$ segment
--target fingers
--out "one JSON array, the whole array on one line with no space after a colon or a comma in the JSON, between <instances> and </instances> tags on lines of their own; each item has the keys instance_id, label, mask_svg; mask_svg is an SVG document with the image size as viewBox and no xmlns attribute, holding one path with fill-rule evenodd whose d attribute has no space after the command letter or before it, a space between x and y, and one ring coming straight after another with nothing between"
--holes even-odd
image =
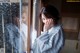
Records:
<instances>
[{"instance_id":1,"label":"fingers","mask_svg":"<svg viewBox=\"0 0 80 53\"><path fill-rule=\"evenodd\" d=\"M48 19L46 22L47 25L50 25L53 20L52 19Z\"/></svg>"},{"instance_id":2,"label":"fingers","mask_svg":"<svg viewBox=\"0 0 80 53\"><path fill-rule=\"evenodd\" d=\"M46 23L44 25L44 31L48 30L51 26L53 19L47 19Z\"/></svg>"}]
</instances>

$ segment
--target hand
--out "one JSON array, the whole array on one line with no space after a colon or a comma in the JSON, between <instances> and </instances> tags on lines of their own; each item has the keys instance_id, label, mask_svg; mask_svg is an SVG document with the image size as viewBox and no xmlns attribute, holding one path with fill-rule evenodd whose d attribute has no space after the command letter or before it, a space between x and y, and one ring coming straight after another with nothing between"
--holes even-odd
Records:
<instances>
[{"instance_id":1,"label":"hand","mask_svg":"<svg viewBox=\"0 0 80 53\"><path fill-rule=\"evenodd\" d=\"M44 25L43 31L48 31L53 25L53 20L51 19L47 19L46 23Z\"/></svg>"}]
</instances>

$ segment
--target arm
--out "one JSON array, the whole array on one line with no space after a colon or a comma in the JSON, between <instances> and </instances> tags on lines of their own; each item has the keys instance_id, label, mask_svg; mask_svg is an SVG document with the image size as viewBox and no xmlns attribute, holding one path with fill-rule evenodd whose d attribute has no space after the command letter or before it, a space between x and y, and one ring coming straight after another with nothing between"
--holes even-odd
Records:
<instances>
[{"instance_id":1,"label":"arm","mask_svg":"<svg viewBox=\"0 0 80 53\"><path fill-rule=\"evenodd\" d=\"M7 53L10 52L11 52L12 46L10 42L9 33L7 29L5 28L4 36L5 48Z\"/></svg>"},{"instance_id":2,"label":"arm","mask_svg":"<svg viewBox=\"0 0 80 53\"><path fill-rule=\"evenodd\" d=\"M61 46L62 48L63 42L63 36L61 35L63 35L61 31L57 31L59 32L57 33L52 34L52 37L50 38L47 37L46 39L49 39L48 43L44 43L46 42L41 40L42 39L36 39L38 40L41 52L43 52L52 48L53 45L55 50L56 49L57 52L60 48ZM46 34L45 35L46 37ZM53 42L54 42L54 43L53 44Z\"/></svg>"},{"instance_id":3,"label":"arm","mask_svg":"<svg viewBox=\"0 0 80 53\"><path fill-rule=\"evenodd\" d=\"M61 29L55 38L54 44L55 52L59 52L62 47L63 47L64 43L64 39L63 35L64 35L62 30Z\"/></svg>"}]
</instances>

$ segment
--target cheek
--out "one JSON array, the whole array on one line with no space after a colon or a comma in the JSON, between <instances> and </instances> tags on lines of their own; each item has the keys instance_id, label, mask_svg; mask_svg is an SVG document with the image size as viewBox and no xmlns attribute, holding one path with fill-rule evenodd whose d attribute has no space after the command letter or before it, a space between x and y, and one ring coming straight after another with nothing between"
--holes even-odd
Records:
<instances>
[{"instance_id":1,"label":"cheek","mask_svg":"<svg viewBox=\"0 0 80 53\"><path fill-rule=\"evenodd\" d=\"M23 22L27 20L23 18L22 20Z\"/></svg>"},{"instance_id":2,"label":"cheek","mask_svg":"<svg viewBox=\"0 0 80 53\"><path fill-rule=\"evenodd\" d=\"M48 20L43 20L44 25L47 21Z\"/></svg>"}]
</instances>

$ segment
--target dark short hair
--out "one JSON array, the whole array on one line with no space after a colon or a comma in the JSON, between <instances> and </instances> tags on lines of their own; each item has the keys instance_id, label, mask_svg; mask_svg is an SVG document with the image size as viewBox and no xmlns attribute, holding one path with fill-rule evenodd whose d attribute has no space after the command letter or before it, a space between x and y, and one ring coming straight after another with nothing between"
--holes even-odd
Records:
<instances>
[{"instance_id":1,"label":"dark short hair","mask_svg":"<svg viewBox=\"0 0 80 53\"><path fill-rule=\"evenodd\" d=\"M11 6L11 14L12 18L17 18L15 17L19 18L19 13L20 15L19 8L19 3L12 3Z\"/></svg>"},{"instance_id":2,"label":"dark short hair","mask_svg":"<svg viewBox=\"0 0 80 53\"><path fill-rule=\"evenodd\" d=\"M57 8L52 5L48 5L43 7L42 8L40 12L40 18L42 13L48 18L52 18L53 19L55 24L58 24L58 22L60 19L59 10L58 12Z\"/></svg>"},{"instance_id":3,"label":"dark short hair","mask_svg":"<svg viewBox=\"0 0 80 53\"><path fill-rule=\"evenodd\" d=\"M19 3L10 3L12 4L7 3L3 3L3 5L2 9L4 13L3 15L4 15L6 22L5 20L6 25L8 23L12 23L13 21L14 23L13 18L19 18L19 13L20 15L19 10Z\"/></svg>"}]
</instances>

